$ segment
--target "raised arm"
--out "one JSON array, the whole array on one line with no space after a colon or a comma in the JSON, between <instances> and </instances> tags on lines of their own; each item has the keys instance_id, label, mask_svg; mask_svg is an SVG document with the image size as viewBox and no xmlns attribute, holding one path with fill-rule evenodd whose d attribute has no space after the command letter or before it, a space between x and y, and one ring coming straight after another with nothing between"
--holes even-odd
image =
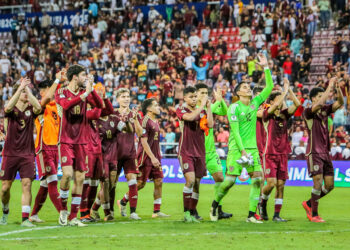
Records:
<instances>
[{"instance_id":1,"label":"raised arm","mask_svg":"<svg viewBox=\"0 0 350 250\"><path fill-rule=\"evenodd\" d=\"M329 84L326 90L319 99L318 101L312 104L312 108L311 109L312 113L315 113L322 108L322 107L325 103L329 95L335 84L336 79L335 77L330 79Z\"/></svg>"},{"instance_id":2,"label":"raised arm","mask_svg":"<svg viewBox=\"0 0 350 250\"><path fill-rule=\"evenodd\" d=\"M288 92L289 88L289 82L287 78L284 78L284 90L282 94L278 97L277 101L268 108L268 113L270 114L274 113L277 108L282 104Z\"/></svg>"},{"instance_id":3,"label":"raised arm","mask_svg":"<svg viewBox=\"0 0 350 250\"><path fill-rule=\"evenodd\" d=\"M242 155L246 155L247 154L244 148L243 144L242 139L239 133L239 123L235 114L234 117L231 116L232 119L229 118L230 123L231 133L232 133L237 146L239 150ZM228 113L228 116L232 115Z\"/></svg>"},{"instance_id":4,"label":"raised arm","mask_svg":"<svg viewBox=\"0 0 350 250\"><path fill-rule=\"evenodd\" d=\"M222 116L226 116L227 114L227 109L228 109L225 101L222 97L222 89L218 86L216 90L213 90L213 94L216 100L211 106L212 113L218 115Z\"/></svg>"},{"instance_id":5,"label":"raised arm","mask_svg":"<svg viewBox=\"0 0 350 250\"><path fill-rule=\"evenodd\" d=\"M5 107L4 109L5 113L8 113L12 111L17 103L23 90L29 85L30 81L28 78L22 78L20 81L20 85L15 93L11 98L8 103Z\"/></svg>"},{"instance_id":6,"label":"raised arm","mask_svg":"<svg viewBox=\"0 0 350 250\"><path fill-rule=\"evenodd\" d=\"M139 109L135 108L132 110L133 114L133 118L135 127L135 131L138 137L142 137L141 136L143 132L143 129L139 122L139 121L137 118L138 110Z\"/></svg>"},{"instance_id":7,"label":"raised arm","mask_svg":"<svg viewBox=\"0 0 350 250\"><path fill-rule=\"evenodd\" d=\"M342 92L340 88L339 83L337 83L336 86L337 96L337 100L333 103L332 108L332 112L334 112L338 109L343 105L344 105L344 100Z\"/></svg>"},{"instance_id":8,"label":"raised arm","mask_svg":"<svg viewBox=\"0 0 350 250\"><path fill-rule=\"evenodd\" d=\"M195 71L198 71L199 67L194 64L196 63L192 62L192 66Z\"/></svg>"},{"instance_id":9,"label":"raised arm","mask_svg":"<svg viewBox=\"0 0 350 250\"><path fill-rule=\"evenodd\" d=\"M28 86L26 86L25 90L27 94L29 103L33 106L33 110L34 114L39 114L41 112L42 108L40 103L37 99L32 93Z\"/></svg>"},{"instance_id":10,"label":"raised arm","mask_svg":"<svg viewBox=\"0 0 350 250\"><path fill-rule=\"evenodd\" d=\"M288 113L292 115L293 114L294 114L297 109L301 104L300 100L297 98L292 90L293 89L289 89L288 91L290 96L291 96L293 102L293 106L292 104L288 109Z\"/></svg>"},{"instance_id":11,"label":"raised arm","mask_svg":"<svg viewBox=\"0 0 350 250\"><path fill-rule=\"evenodd\" d=\"M102 109L98 108L94 108L87 111L87 116L88 120L95 120L99 119L101 115Z\"/></svg>"},{"instance_id":12,"label":"raised arm","mask_svg":"<svg viewBox=\"0 0 350 250\"><path fill-rule=\"evenodd\" d=\"M213 114L211 108L211 104L208 100L206 105L207 109L207 116L208 126L209 128L213 128L214 124L213 118Z\"/></svg>"},{"instance_id":13,"label":"raised arm","mask_svg":"<svg viewBox=\"0 0 350 250\"><path fill-rule=\"evenodd\" d=\"M272 90L274 86L271 74L271 72L268 66L268 62L265 56L261 54L258 55L259 61L258 65L260 65L263 69L264 67L265 79L266 85L262 92L260 94L264 102L266 100L272 91Z\"/></svg>"},{"instance_id":14,"label":"raised arm","mask_svg":"<svg viewBox=\"0 0 350 250\"><path fill-rule=\"evenodd\" d=\"M45 107L55 95L55 93L59 84L65 81L66 73L66 69L63 69L63 70L57 73L56 74L56 79L51 86L45 95L42 99L40 104L41 104L42 107Z\"/></svg>"},{"instance_id":15,"label":"raised arm","mask_svg":"<svg viewBox=\"0 0 350 250\"><path fill-rule=\"evenodd\" d=\"M202 111L204 107L205 106L208 99L206 97L203 101L202 99L201 105L200 107L190 113L185 113L182 117L183 120L188 121L194 121Z\"/></svg>"},{"instance_id":16,"label":"raised arm","mask_svg":"<svg viewBox=\"0 0 350 250\"><path fill-rule=\"evenodd\" d=\"M102 117L105 116L109 115L114 113L113 105L112 104L108 98L105 98L104 101L104 108L102 110L101 115Z\"/></svg>"}]
</instances>

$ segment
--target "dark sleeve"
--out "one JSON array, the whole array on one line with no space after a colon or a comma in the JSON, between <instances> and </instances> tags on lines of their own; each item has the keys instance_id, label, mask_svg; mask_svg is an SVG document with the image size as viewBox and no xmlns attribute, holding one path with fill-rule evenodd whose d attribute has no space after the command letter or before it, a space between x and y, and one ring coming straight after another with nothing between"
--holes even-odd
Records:
<instances>
[{"instance_id":1,"label":"dark sleeve","mask_svg":"<svg viewBox=\"0 0 350 250\"><path fill-rule=\"evenodd\" d=\"M304 114L305 119L309 119L308 120L313 118L314 115L312 111L312 108L306 108L304 111L303 116Z\"/></svg>"},{"instance_id":2,"label":"dark sleeve","mask_svg":"<svg viewBox=\"0 0 350 250\"><path fill-rule=\"evenodd\" d=\"M179 119L179 120L183 120L183 115L189 112L184 108L182 109L178 108L176 111L176 114Z\"/></svg>"},{"instance_id":3,"label":"dark sleeve","mask_svg":"<svg viewBox=\"0 0 350 250\"><path fill-rule=\"evenodd\" d=\"M149 127L149 122L147 121L148 122L144 125L146 126L142 126L143 131L142 132L141 138L148 138L150 128Z\"/></svg>"},{"instance_id":4,"label":"dark sleeve","mask_svg":"<svg viewBox=\"0 0 350 250\"><path fill-rule=\"evenodd\" d=\"M4 112L4 117L7 118L12 118L14 113L14 109L13 109L9 112Z\"/></svg>"},{"instance_id":5,"label":"dark sleeve","mask_svg":"<svg viewBox=\"0 0 350 250\"><path fill-rule=\"evenodd\" d=\"M70 100L68 100L63 93L56 92L55 97L56 102L64 109L62 110L67 110L83 101L81 100L80 95Z\"/></svg>"},{"instance_id":6,"label":"dark sleeve","mask_svg":"<svg viewBox=\"0 0 350 250\"><path fill-rule=\"evenodd\" d=\"M273 114L269 114L268 109L269 108L267 108L263 110L263 117L262 118L265 123L269 118L270 118L274 115Z\"/></svg>"},{"instance_id":7,"label":"dark sleeve","mask_svg":"<svg viewBox=\"0 0 350 250\"><path fill-rule=\"evenodd\" d=\"M88 103L92 105L94 107L102 109L103 107L103 102L102 100L98 95L94 89L87 98Z\"/></svg>"},{"instance_id":8,"label":"dark sleeve","mask_svg":"<svg viewBox=\"0 0 350 250\"><path fill-rule=\"evenodd\" d=\"M326 105L321 109L325 111L326 111L328 117L331 113L332 115L332 104L328 104Z\"/></svg>"},{"instance_id":9,"label":"dark sleeve","mask_svg":"<svg viewBox=\"0 0 350 250\"><path fill-rule=\"evenodd\" d=\"M87 111L87 118L90 120L95 120L99 119L101 115L102 109L98 108L94 108L92 109Z\"/></svg>"},{"instance_id":10,"label":"dark sleeve","mask_svg":"<svg viewBox=\"0 0 350 250\"><path fill-rule=\"evenodd\" d=\"M294 114L289 114L288 109L288 108L285 109L280 112L286 117L286 120L289 120L293 115Z\"/></svg>"},{"instance_id":11,"label":"dark sleeve","mask_svg":"<svg viewBox=\"0 0 350 250\"><path fill-rule=\"evenodd\" d=\"M106 116L112 114L114 113L112 112L114 112L112 103L107 99L104 100L105 106L102 110L101 115L101 117Z\"/></svg>"}]
</instances>

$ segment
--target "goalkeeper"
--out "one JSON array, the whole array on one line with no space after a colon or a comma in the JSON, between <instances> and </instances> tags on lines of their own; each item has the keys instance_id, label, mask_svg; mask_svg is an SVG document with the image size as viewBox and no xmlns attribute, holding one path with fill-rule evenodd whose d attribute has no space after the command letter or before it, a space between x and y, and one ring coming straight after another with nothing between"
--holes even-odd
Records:
<instances>
[{"instance_id":1,"label":"goalkeeper","mask_svg":"<svg viewBox=\"0 0 350 250\"><path fill-rule=\"evenodd\" d=\"M252 91L249 83L242 82L236 87L235 92L239 99L236 103L230 105L227 114L230 126L229 149L227 159L227 170L225 180L219 188L211 207L210 216L212 221L218 221L218 206L223 198L234 184L237 177L241 175L243 167L246 167L248 173L251 179L251 188L249 198L249 213L246 222L259 223L263 223L255 218L255 213L259 200L260 190L260 186L262 179L262 171L256 139L256 132L257 112L259 107L269 96L273 88L273 83L270 70L268 66L266 57L259 53L258 57L260 66L264 68L266 86L259 95L252 99Z\"/></svg>"}]
</instances>

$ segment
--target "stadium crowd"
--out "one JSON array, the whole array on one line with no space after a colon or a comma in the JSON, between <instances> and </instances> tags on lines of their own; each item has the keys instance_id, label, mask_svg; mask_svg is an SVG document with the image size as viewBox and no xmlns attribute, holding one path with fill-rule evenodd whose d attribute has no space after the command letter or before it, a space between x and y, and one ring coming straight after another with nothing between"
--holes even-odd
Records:
<instances>
[{"instance_id":1,"label":"stadium crowd","mask_svg":"<svg viewBox=\"0 0 350 250\"><path fill-rule=\"evenodd\" d=\"M303 110L311 104L308 94L310 87L317 86L327 87L329 80L334 74L343 79L340 84L345 100L345 105L334 114L330 135L333 146L331 152L333 160L350 159L350 56L350 44L349 33L342 32L349 29L350 18L348 6L340 6L337 1L321 0L307 4L296 1L278 1L263 8L254 6L253 0L248 4L236 0L229 4L226 0L221 4L208 4L203 13L198 13L192 4L185 4L182 9L175 5L166 7L166 16L162 16L153 6L160 3L171 4L183 3L188 1L167 0L163 1L149 0L150 9L147 15L133 5L140 5L140 1L127 2L125 10L105 12L100 8L113 6L117 1L111 1L110 5L105 5L100 2L77 1L77 5L69 7L89 12L88 24L79 26L79 11L72 21L72 29L66 30L59 26L53 25L48 14L44 12L42 18L23 19L14 14L11 24L11 34L3 45L0 63L1 72L0 83L0 97L1 117L5 116L2 109L13 93L12 87L21 76L27 76L31 79L33 92L38 95L38 83L46 79L55 79L55 74L62 68L72 64L80 64L88 68L95 77L95 82L100 82L106 86L106 94L111 100L114 107L118 106L115 96L117 90L122 87L130 89L132 98L132 107L139 106L141 102L150 97L155 97L161 105L161 142L171 143L162 148L163 153L176 155L176 146L171 144L179 141L180 134L179 123L176 117L176 108L183 103L183 88L202 82L212 88L219 86L223 89L226 102L231 104L235 86L241 81L250 82L252 86L264 84L263 70L256 65L256 54L260 51L268 57L274 82L277 87L283 85L283 77L287 77L294 86L293 90L302 104L298 109L290 123L289 133L293 147L293 159L305 159L305 154L307 138L306 127L301 117ZM313 38L319 30L336 30L339 34L333 42L333 56L324 67L324 74L318 76L317 81L311 80L313 54L312 53ZM219 144L220 156L226 156L229 133L228 119L219 115L215 121L216 140ZM334 93L329 96L327 103L333 103ZM1 118L1 130L5 121ZM292 105L292 100L288 100L287 105ZM29 1L37 5L39 1ZM54 1L58 7L59 1Z\"/></svg>"}]
</instances>

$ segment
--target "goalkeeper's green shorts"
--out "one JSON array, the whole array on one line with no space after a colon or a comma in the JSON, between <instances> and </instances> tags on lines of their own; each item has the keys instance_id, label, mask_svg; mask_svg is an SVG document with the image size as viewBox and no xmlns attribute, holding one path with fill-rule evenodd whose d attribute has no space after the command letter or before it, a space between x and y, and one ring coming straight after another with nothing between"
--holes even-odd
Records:
<instances>
[{"instance_id":1,"label":"goalkeeper's green shorts","mask_svg":"<svg viewBox=\"0 0 350 250\"><path fill-rule=\"evenodd\" d=\"M227 161L227 169L226 174L229 175L240 176L243 169L243 166L235 162L241 158L241 154L239 150L234 150L236 151L230 151L228 152ZM248 173L257 172L262 171L262 168L260 160L259 153L257 149L246 149L247 154L251 154L253 156L254 164L250 166L245 167Z\"/></svg>"},{"instance_id":2,"label":"goalkeeper's green shorts","mask_svg":"<svg viewBox=\"0 0 350 250\"><path fill-rule=\"evenodd\" d=\"M211 153L206 153L206 167L210 174L213 175L213 174L218 172L222 172L223 170L220 158L216 152L209 152Z\"/></svg>"}]
</instances>

